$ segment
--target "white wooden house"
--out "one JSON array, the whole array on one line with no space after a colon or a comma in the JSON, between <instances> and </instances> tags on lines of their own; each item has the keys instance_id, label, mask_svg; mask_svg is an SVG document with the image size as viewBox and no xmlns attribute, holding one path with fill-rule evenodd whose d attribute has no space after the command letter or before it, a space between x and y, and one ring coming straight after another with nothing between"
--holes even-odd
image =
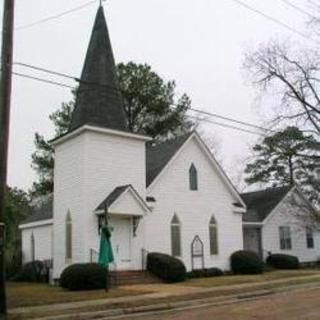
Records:
<instances>
[{"instance_id":1,"label":"white wooden house","mask_svg":"<svg viewBox=\"0 0 320 320\"><path fill-rule=\"evenodd\" d=\"M315 209L305 197L297 186L289 187L273 188L247 193L241 195L247 206L247 210L243 215L243 225L244 249L256 252L264 259L271 253L281 253L293 255L298 257L300 261L304 263L315 262L320 259L320 232L315 226L313 219Z\"/></svg>"}]
</instances>

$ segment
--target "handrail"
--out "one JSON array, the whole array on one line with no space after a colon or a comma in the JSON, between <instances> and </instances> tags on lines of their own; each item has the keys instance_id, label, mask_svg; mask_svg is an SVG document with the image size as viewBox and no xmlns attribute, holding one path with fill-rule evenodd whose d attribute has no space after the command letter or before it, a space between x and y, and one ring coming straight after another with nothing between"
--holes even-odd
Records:
<instances>
[{"instance_id":1,"label":"handrail","mask_svg":"<svg viewBox=\"0 0 320 320\"><path fill-rule=\"evenodd\" d=\"M149 253L149 251L143 248L141 250L141 270L143 271L147 269L147 257Z\"/></svg>"},{"instance_id":2,"label":"handrail","mask_svg":"<svg viewBox=\"0 0 320 320\"><path fill-rule=\"evenodd\" d=\"M92 248L90 250L90 262L92 263L96 263L98 260L98 255L99 257L98 251Z\"/></svg>"}]
</instances>

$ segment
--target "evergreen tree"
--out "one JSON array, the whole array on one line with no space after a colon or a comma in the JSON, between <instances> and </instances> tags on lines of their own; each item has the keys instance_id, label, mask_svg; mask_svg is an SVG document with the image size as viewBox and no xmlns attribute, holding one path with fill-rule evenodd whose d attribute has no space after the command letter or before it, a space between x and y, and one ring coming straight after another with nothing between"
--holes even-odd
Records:
<instances>
[{"instance_id":1,"label":"evergreen tree","mask_svg":"<svg viewBox=\"0 0 320 320\"><path fill-rule=\"evenodd\" d=\"M247 176L245 180L249 184L253 184L257 183L264 184L268 186L280 186L298 184L313 201L319 201L320 181L320 142L315 139L312 135L306 135L296 127L287 127L286 129L264 138L260 144L256 144L253 148L254 154L254 160L248 164L245 170Z\"/></svg>"},{"instance_id":2,"label":"evergreen tree","mask_svg":"<svg viewBox=\"0 0 320 320\"><path fill-rule=\"evenodd\" d=\"M6 196L4 216L6 227L6 243L5 256L7 269L7 273L8 277L12 276L18 272L21 264L21 234L18 228L19 225L29 212L29 200L26 193L20 189L7 187Z\"/></svg>"},{"instance_id":3,"label":"evergreen tree","mask_svg":"<svg viewBox=\"0 0 320 320\"><path fill-rule=\"evenodd\" d=\"M128 127L134 132L144 133L157 140L163 140L171 136L176 136L191 129L192 123L187 117L186 113L191 106L191 102L188 96L184 94L178 98L175 90L176 86L174 81L166 82L146 64L137 64L130 62L126 64L121 63L117 65L117 69L119 84L123 99L125 111L128 119ZM33 196L37 196L49 194L53 191L53 178L54 156L53 149L45 138L40 133L35 133L35 137L34 141L36 150L32 155L32 166L37 175L37 181L34 182L31 192ZM55 130L55 138L67 132L70 124L76 93L74 92L74 99L67 103L63 103L60 109L50 115L49 119L53 122Z\"/></svg>"}]
</instances>

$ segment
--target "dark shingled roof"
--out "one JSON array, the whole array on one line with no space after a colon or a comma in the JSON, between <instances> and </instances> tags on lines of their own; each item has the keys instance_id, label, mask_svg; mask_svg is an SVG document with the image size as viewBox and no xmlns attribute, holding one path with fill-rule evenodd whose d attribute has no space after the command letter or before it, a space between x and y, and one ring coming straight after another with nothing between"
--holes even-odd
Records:
<instances>
[{"instance_id":1,"label":"dark shingled roof","mask_svg":"<svg viewBox=\"0 0 320 320\"><path fill-rule=\"evenodd\" d=\"M74 130L86 124L117 130L128 131L127 126L127 120L119 87L116 72L116 68L111 44L104 14L102 7L100 7L97 13L81 77L79 88L77 94L75 106L69 131Z\"/></svg>"},{"instance_id":2,"label":"dark shingled roof","mask_svg":"<svg viewBox=\"0 0 320 320\"><path fill-rule=\"evenodd\" d=\"M170 160L192 134L192 132L179 136L175 138L159 144L157 145L152 145L152 143L147 143L146 150L146 185L149 186L156 177L162 170Z\"/></svg>"},{"instance_id":3,"label":"dark shingled roof","mask_svg":"<svg viewBox=\"0 0 320 320\"><path fill-rule=\"evenodd\" d=\"M123 185L125 186L120 186L115 188L100 204L95 210L96 211L104 210L105 208L105 204L107 204L107 206L111 206L121 195L125 191L131 186L129 185Z\"/></svg>"},{"instance_id":4,"label":"dark shingled roof","mask_svg":"<svg viewBox=\"0 0 320 320\"><path fill-rule=\"evenodd\" d=\"M244 193L240 195L247 206L247 211L243 215L243 222L263 222L264 220L281 201L290 190L291 190L292 186L284 186L286 187L269 188L264 190L247 193Z\"/></svg>"},{"instance_id":5,"label":"dark shingled roof","mask_svg":"<svg viewBox=\"0 0 320 320\"><path fill-rule=\"evenodd\" d=\"M44 200L38 205L32 207L28 216L21 224L25 224L44 220L48 220L53 218L53 196L51 195L45 200Z\"/></svg>"}]
</instances>

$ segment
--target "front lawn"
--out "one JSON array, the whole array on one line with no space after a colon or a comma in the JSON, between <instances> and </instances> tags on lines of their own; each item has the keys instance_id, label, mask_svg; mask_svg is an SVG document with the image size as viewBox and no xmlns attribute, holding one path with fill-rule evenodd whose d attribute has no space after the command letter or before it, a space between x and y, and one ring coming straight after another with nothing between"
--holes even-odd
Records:
<instances>
[{"instance_id":1,"label":"front lawn","mask_svg":"<svg viewBox=\"0 0 320 320\"><path fill-rule=\"evenodd\" d=\"M145 293L141 291L128 290L117 288L111 289L108 293L104 290L82 291L70 292L58 287L50 286L46 284L16 282L16 283L10 282L7 287L8 305L9 308L26 307L30 306L47 305L59 303L76 302L76 301L93 300L109 298L123 297L125 296L142 294Z\"/></svg>"},{"instance_id":2,"label":"front lawn","mask_svg":"<svg viewBox=\"0 0 320 320\"><path fill-rule=\"evenodd\" d=\"M292 270L278 271L266 272L260 275L233 275L217 277L206 278L190 279L180 285L186 285L200 287L210 287L212 288L222 286L234 285L241 284L245 284L265 282L277 280L293 279L298 277L313 276L319 276L320 281L320 269L302 269L300 270Z\"/></svg>"}]
</instances>

